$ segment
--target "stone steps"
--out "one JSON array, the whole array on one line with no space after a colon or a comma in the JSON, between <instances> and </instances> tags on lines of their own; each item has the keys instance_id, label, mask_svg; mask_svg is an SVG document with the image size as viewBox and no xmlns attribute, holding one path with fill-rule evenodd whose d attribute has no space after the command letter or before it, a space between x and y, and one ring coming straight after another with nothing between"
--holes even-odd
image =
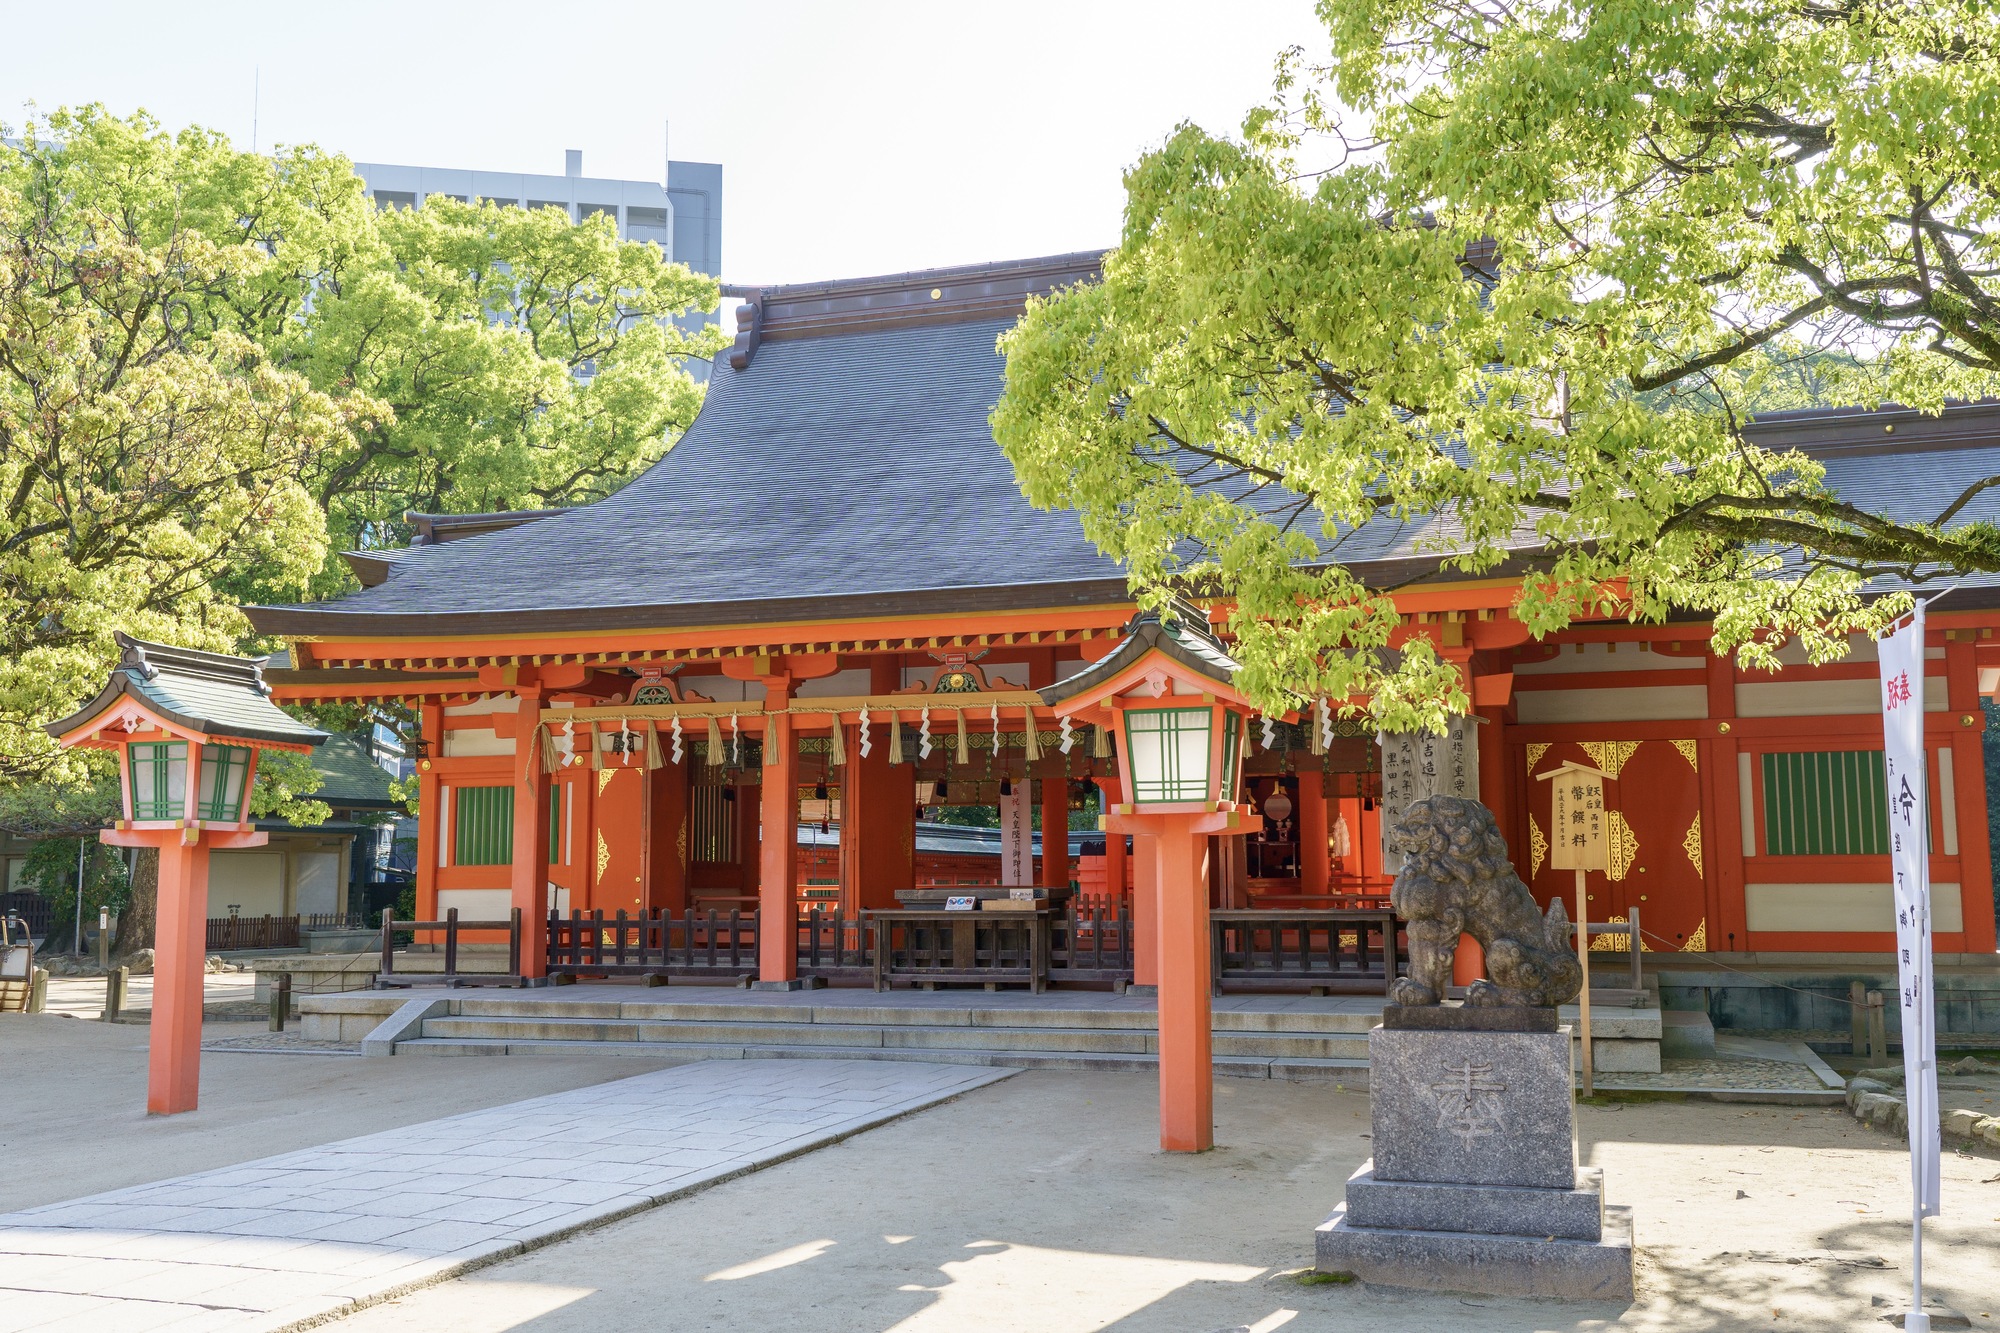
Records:
<instances>
[{"instance_id":1,"label":"stone steps","mask_svg":"<svg viewBox=\"0 0 2000 1333\"><path fill-rule=\"evenodd\" d=\"M1045 1026L1041 1013L1011 1011L1012 1025L965 1025L918 1021L866 1022L844 1012L839 1022L752 1021L737 1009L724 1018L668 1020L570 1016L555 1017L470 1014L425 1019L421 1039L497 1041L506 1044L537 1042L571 1045L633 1044L699 1047L703 1046L935 1052L972 1051L1043 1055L1157 1055L1158 1039L1152 1027ZM1214 1033L1214 1053L1219 1057L1367 1061L1366 1033L1222 1031Z\"/></svg>"},{"instance_id":2,"label":"stone steps","mask_svg":"<svg viewBox=\"0 0 2000 1333\"><path fill-rule=\"evenodd\" d=\"M973 1047L859 1046L791 1044L763 1045L718 1042L618 1041L579 1042L575 1040L428 1035L396 1043L397 1056L457 1057L491 1055L574 1054L582 1050L598 1055L695 1060L736 1059L850 1059L895 1060L1035 1069L1039 1068L1115 1072L1149 1072L1158 1068L1154 1053ZM1217 1054L1213 1062L1218 1077L1281 1079L1286 1081L1336 1083L1355 1090L1368 1087L1369 1068L1363 1038L1360 1058Z\"/></svg>"}]
</instances>

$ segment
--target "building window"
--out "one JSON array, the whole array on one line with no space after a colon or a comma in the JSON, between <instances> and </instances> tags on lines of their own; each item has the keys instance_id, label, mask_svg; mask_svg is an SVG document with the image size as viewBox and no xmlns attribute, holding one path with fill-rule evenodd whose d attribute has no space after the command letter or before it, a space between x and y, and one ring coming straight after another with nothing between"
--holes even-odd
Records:
<instances>
[{"instance_id":1,"label":"building window","mask_svg":"<svg viewBox=\"0 0 2000 1333\"><path fill-rule=\"evenodd\" d=\"M427 202L434 199L446 199L462 203L468 202L465 195L443 192L427 192L425 198Z\"/></svg>"},{"instance_id":2,"label":"building window","mask_svg":"<svg viewBox=\"0 0 2000 1333\"><path fill-rule=\"evenodd\" d=\"M513 790L510 786L460 788L456 790L455 829L456 834L454 864L461 866L507 865L512 861Z\"/></svg>"},{"instance_id":3,"label":"building window","mask_svg":"<svg viewBox=\"0 0 2000 1333\"><path fill-rule=\"evenodd\" d=\"M691 789L690 810L690 859L695 862L712 863L729 863L735 861L734 811L736 803L729 788L719 786L697 785Z\"/></svg>"},{"instance_id":4,"label":"building window","mask_svg":"<svg viewBox=\"0 0 2000 1333\"><path fill-rule=\"evenodd\" d=\"M136 743L128 747L133 815L134 820L166 820L183 818L185 810L187 771L187 746L185 742Z\"/></svg>"},{"instance_id":5,"label":"building window","mask_svg":"<svg viewBox=\"0 0 2000 1333\"><path fill-rule=\"evenodd\" d=\"M584 203L579 206L579 218L586 218L600 214L608 216L616 226L618 219L618 209L616 205L604 204Z\"/></svg>"},{"instance_id":6,"label":"building window","mask_svg":"<svg viewBox=\"0 0 2000 1333\"><path fill-rule=\"evenodd\" d=\"M570 207L567 202L529 199L527 203L528 210L537 210L545 208L553 208L559 210L568 216L570 212Z\"/></svg>"},{"instance_id":7,"label":"building window","mask_svg":"<svg viewBox=\"0 0 2000 1333\"><path fill-rule=\"evenodd\" d=\"M1211 715L1208 707L1189 708L1129 709L1124 712L1126 739L1135 788L1131 800L1139 804L1205 800L1207 795Z\"/></svg>"},{"instance_id":8,"label":"building window","mask_svg":"<svg viewBox=\"0 0 2000 1333\"><path fill-rule=\"evenodd\" d=\"M1770 855L1886 855L1889 849L1884 756L1880 749L1824 752L1766 753L1762 757L1765 852Z\"/></svg>"},{"instance_id":9,"label":"building window","mask_svg":"<svg viewBox=\"0 0 2000 1333\"><path fill-rule=\"evenodd\" d=\"M379 190L372 192L377 209L406 208L415 208L417 200L414 192Z\"/></svg>"}]
</instances>

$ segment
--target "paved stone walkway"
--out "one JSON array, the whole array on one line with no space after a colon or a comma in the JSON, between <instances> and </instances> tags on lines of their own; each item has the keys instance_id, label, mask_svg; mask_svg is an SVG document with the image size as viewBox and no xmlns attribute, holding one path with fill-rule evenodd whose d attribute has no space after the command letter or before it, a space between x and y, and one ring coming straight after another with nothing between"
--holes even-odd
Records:
<instances>
[{"instance_id":1,"label":"paved stone walkway","mask_svg":"<svg viewBox=\"0 0 2000 1333\"><path fill-rule=\"evenodd\" d=\"M867 1061L729 1061L692 1064L157 1183L0 1216L0 1333L265 1331L284 1329L406 1290L731 1178L1011 1075L1011 1070Z\"/></svg>"}]
</instances>

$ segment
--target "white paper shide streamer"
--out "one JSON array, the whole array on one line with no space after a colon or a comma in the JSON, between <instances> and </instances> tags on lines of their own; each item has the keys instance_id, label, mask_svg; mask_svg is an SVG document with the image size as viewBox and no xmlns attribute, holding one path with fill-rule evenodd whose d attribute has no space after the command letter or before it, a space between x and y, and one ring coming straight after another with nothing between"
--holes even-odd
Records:
<instances>
[{"instance_id":1,"label":"white paper shide streamer","mask_svg":"<svg viewBox=\"0 0 2000 1333\"><path fill-rule=\"evenodd\" d=\"M674 716L672 720L672 762L678 765L682 762L685 752L683 741L683 729L682 722L679 716Z\"/></svg>"},{"instance_id":2,"label":"white paper shide streamer","mask_svg":"<svg viewBox=\"0 0 2000 1333\"><path fill-rule=\"evenodd\" d=\"M1065 755L1069 754L1075 742L1072 719L1066 715L1060 719L1060 733L1059 752Z\"/></svg>"},{"instance_id":3,"label":"white paper shide streamer","mask_svg":"<svg viewBox=\"0 0 2000 1333\"><path fill-rule=\"evenodd\" d=\"M919 758L928 759L932 749L932 740L930 726L930 709L926 706L921 709L920 716L919 745Z\"/></svg>"},{"instance_id":4,"label":"white paper shide streamer","mask_svg":"<svg viewBox=\"0 0 2000 1333\"><path fill-rule=\"evenodd\" d=\"M868 707L864 704L860 710L858 718L859 733L859 753L861 758L865 759L870 756L872 748L872 741L870 731L870 715Z\"/></svg>"}]
</instances>

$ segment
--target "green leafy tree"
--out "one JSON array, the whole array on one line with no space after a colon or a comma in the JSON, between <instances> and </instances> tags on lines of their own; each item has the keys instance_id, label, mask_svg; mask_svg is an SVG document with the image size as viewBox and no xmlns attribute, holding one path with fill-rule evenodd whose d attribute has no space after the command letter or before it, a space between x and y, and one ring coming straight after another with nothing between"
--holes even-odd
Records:
<instances>
[{"instance_id":1,"label":"green leafy tree","mask_svg":"<svg viewBox=\"0 0 2000 1333\"><path fill-rule=\"evenodd\" d=\"M82 868L81 919L85 932L95 927L101 908L121 916L125 913L130 893L125 862L117 850L103 844L93 835L49 838L34 845L25 860L22 878L51 903L50 924L45 946L47 952L69 952L78 941L78 871Z\"/></svg>"},{"instance_id":2,"label":"green leafy tree","mask_svg":"<svg viewBox=\"0 0 2000 1333\"><path fill-rule=\"evenodd\" d=\"M1777 405L1896 400L1924 409L2000 391L2000 133L2000 9L1972 0L1909 7L1870 0L1531 0L1527 3L1324 0L1325 55L1283 55L1274 96L1232 141L1185 126L1128 172L1126 226L1101 278L1037 303L1003 341L1008 379L993 428L1034 503L1077 509L1092 541L1128 564L1136 591L1154 604L1180 589L1229 600L1247 688L1272 707L1306 696L1361 698L1384 725L1435 728L1465 704L1456 673L1422 642L1386 653L1400 625L1385 588L1366 584L1345 563L1387 524L1450 574L1519 578L1518 615L1539 635L1592 615L1656 621L1677 607L1713 618L1716 648L1765 667L1786 638L1822 662L1908 605L1906 597L1865 598L1871 579L2000 570L2000 528L1965 517L1991 478L1917 519L1884 514L1834 493L1814 459L1758 449L1744 437L1745 414Z\"/></svg>"},{"instance_id":3,"label":"green leafy tree","mask_svg":"<svg viewBox=\"0 0 2000 1333\"><path fill-rule=\"evenodd\" d=\"M403 513L570 505L606 495L659 457L698 410L700 392L685 363L721 346L716 330L687 333L666 320L718 301L716 282L665 260L656 246L619 241L609 220L439 201L417 211L377 212L345 158L305 146L260 157L198 128L169 134L143 114L121 119L92 106L29 122L0 153L0 783L87 781L90 760L58 755L39 727L87 698L115 660L112 631L225 651L252 647L238 603L317 596L352 586L338 549L400 544Z\"/></svg>"}]
</instances>

